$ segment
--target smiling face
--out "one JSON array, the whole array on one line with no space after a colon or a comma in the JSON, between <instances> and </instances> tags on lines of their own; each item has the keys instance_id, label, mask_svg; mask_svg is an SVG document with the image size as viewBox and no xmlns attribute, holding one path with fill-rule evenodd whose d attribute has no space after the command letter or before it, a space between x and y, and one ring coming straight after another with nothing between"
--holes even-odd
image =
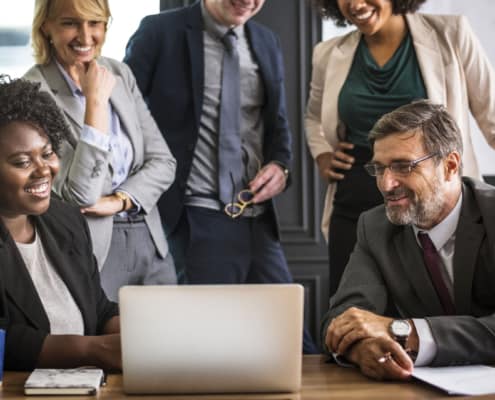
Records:
<instances>
[{"instance_id":1,"label":"smiling face","mask_svg":"<svg viewBox=\"0 0 495 400\"><path fill-rule=\"evenodd\" d=\"M106 30L106 21L105 17L96 15L91 19L85 18L78 13L75 9L72 0L66 0L56 14L45 22L42 27L44 34L50 38L57 59L66 70L70 72L70 69L77 63L85 63L89 62L99 55L105 40Z\"/></svg>"},{"instance_id":2,"label":"smiling face","mask_svg":"<svg viewBox=\"0 0 495 400\"><path fill-rule=\"evenodd\" d=\"M205 0L205 5L208 11L211 15L218 23L227 27L239 26L245 23L259 11L266 0Z\"/></svg>"},{"instance_id":3,"label":"smiling face","mask_svg":"<svg viewBox=\"0 0 495 400\"><path fill-rule=\"evenodd\" d=\"M453 153L439 163L435 157L421 162L406 177L393 173L387 168L382 176L377 176L377 186L383 195L388 219L394 224L399 225L413 224L424 229L429 229L444 219L455 205L460 191L452 177L457 174L460 160L457 153ZM426 155L421 135L416 133L407 132L387 136L375 141L373 162L386 166L395 161L411 161Z\"/></svg>"},{"instance_id":4,"label":"smiling face","mask_svg":"<svg viewBox=\"0 0 495 400\"><path fill-rule=\"evenodd\" d=\"M39 215L48 210L53 179L59 168L59 162L46 135L32 125L21 122L13 122L0 128L0 186L2 190L0 196L0 217L7 218L14 218L29 215Z\"/></svg>"},{"instance_id":5,"label":"smiling face","mask_svg":"<svg viewBox=\"0 0 495 400\"><path fill-rule=\"evenodd\" d=\"M402 18L401 16L393 15L393 7L392 0L337 0L338 6L342 14L348 21L356 26L364 35L370 36L379 32L388 25L391 20L395 18Z\"/></svg>"}]
</instances>

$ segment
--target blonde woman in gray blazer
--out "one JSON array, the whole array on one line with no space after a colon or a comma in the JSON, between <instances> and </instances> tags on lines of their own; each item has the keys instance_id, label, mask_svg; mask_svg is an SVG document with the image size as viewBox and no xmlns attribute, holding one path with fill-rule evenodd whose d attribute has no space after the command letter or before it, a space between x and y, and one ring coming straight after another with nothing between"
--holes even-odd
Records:
<instances>
[{"instance_id":1,"label":"blonde woman in gray blazer","mask_svg":"<svg viewBox=\"0 0 495 400\"><path fill-rule=\"evenodd\" d=\"M416 9L408 9L402 4L411 3L417 8L424 1L406 2L399 0L364 0L360 2L351 2L347 0L323 0L318 2L322 7L324 15L341 24L349 20L359 28L347 34L318 44L313 52L313 72L305 119L306 137L311 154L318 163L321 175L329 181L322 220L322 231L327 240L337 185L345 181L345 172L336 170L335 162L339 160L342 171L352 167L352 158L341 153L348 153L346 146L348 133L339 113L339 95L347 80L361 42L374 35L366 21L361 25L352 17L383 19L383 9L389 4L392 8L392 18L401 18L404 23L403 27L410 36L420 75L424 84L426 97L435 103L444 104L449 112L456 120L461 130L464 148L463 161L463 175L479 178L480 174L472 143L468 115L472 114L490 146L495 147L495 74L481 46L472 31L466 18L461 16L445 16L410 13ZM335 290L343 265L331 285ZM352 249L355 238L347 246ZM332 257L330 253L330 271L332 271ZM359 3L353 10L351 3ZM343 232L333 232L341 237ZM333 163L324 161L333 158Z\"/></svg>"},{"instance_id":2,"label":"blonde woman in gray blazer","mask_svg":"<svg viewBox=\"0 0 495 400\"><path fill-rule=\"evenodd\" d=\"M104 41L110 11L106 0L57 0L50 2L36 0L33 27L33 43L37 64L24 75L26 79L41 82L42 88L51 94L63 111L72 130L60 150L60 171L54 183L54 190L64 200L78 206L87 218L92 236L94 251L100 270L102 285L110 299L117 300L119 288L126 284L157 284L176 283L175 267L169 251L156 204L161 194L169 188L174 179L176 162L146 106L131 71L125 64L99 55Z\"/></svg>"}]
</instances>

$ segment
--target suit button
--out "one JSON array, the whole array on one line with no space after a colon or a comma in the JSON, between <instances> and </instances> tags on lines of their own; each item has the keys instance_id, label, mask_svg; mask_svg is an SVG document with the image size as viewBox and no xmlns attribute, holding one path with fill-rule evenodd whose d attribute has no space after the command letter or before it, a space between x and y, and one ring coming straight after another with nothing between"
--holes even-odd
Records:
<instances>
[{"instance_id":1,"label":"suit button","mask_svg":"<svg viewBox=\"0 0 495 400\"><path fill-rule=\"evenodd\" d=\"M101 160L97 160L96 159L95 164L92 170L91 177L96 178L94 177L98 177L101 174L102 170L102 165L105 163Z\"/></svg>"}]
</instances>

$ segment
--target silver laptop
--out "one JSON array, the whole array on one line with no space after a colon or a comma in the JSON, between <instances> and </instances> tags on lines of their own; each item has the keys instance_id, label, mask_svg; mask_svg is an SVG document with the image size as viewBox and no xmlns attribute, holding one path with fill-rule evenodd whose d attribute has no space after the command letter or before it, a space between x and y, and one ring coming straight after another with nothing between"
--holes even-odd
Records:
<instances>
[{"instance_id":1,"label":"silver laptop","mask_svg":"<svg viewBox=\"0 0 495 400\"><path fill-rule=\"evenodd\" d=\"M236 393L259 392L292 392L300 390L301 377L303 314L303 287L296 284L268 285L202 285L180 286L127 286L120 289L119 295L121 330L124 392L129 393Z\"/></svg>"}]
</instances>

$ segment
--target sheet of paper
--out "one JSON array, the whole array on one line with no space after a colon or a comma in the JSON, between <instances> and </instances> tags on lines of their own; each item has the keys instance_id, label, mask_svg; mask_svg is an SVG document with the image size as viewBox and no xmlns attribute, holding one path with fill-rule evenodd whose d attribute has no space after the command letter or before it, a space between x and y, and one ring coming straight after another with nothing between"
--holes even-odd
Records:
<instances>
[{"instance_id":1,"label":"sheet of paper","mask_svg":"<svg viewBox=\"0 0 495 400\"><path fill-rule=\"evenodd\" d=\"M495 368L483 365L472 365L468 366L436 367L415 367L412 375L416 378L444 390L450 394L471 395L479 395L495 393Z\"/></svg>"}]
</instances>

